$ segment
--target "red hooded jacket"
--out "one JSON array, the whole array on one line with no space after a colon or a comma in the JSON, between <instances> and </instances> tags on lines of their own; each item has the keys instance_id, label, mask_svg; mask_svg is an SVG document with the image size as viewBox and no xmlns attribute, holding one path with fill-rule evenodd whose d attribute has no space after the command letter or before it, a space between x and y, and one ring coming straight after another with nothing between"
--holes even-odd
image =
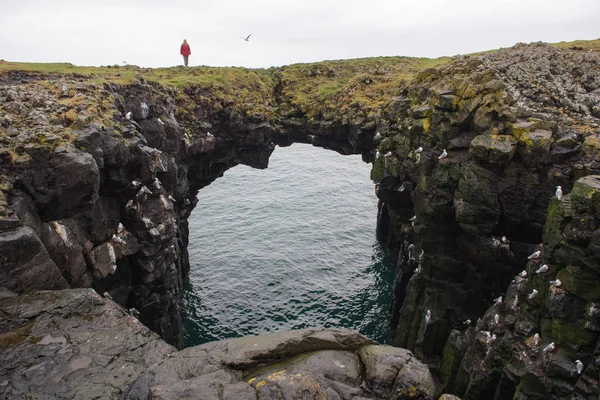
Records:
<instances>
[{"instance_id":1,"label":"red hooded jacket","mask_svg":"<svg viewBox=\"0 0 600 400\"><path fill-rule=\"evenodd\" d=\"M181 49L180 51L181 55L185 56L189 56L191 53L190 46L187 44L183 44L181 45Z\"/></svg>"}]
</instances>

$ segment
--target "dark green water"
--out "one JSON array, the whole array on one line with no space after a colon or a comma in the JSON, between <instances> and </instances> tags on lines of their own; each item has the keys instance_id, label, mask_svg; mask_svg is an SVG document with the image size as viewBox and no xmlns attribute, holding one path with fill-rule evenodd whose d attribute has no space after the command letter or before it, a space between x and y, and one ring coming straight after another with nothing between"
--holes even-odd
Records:
<instances>
[{"instance_id":1,"label":"dark green water","mask_svg":"<svg viewBox=\"0 0 600 400\"><path fill-rule=\"evenodd\" d=\"M394 274L394 266L375 240L376 206L373 183L369 179L370 165L362 162L359 156L342 156L334 152L306 145L297 144L286 148L276 148L266 171L238 165L198 194L199 202L190 219L190 283L185 291L183 312L187 346L228 338L309 327L340 327L359 330L364 334L382 343L388 342L388 324Z\"/></svg>"}]
</instances>

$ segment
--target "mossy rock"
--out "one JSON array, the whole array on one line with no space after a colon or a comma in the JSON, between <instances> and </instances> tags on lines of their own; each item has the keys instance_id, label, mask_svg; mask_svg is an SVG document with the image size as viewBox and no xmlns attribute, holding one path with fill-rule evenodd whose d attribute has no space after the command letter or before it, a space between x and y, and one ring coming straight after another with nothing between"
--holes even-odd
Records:
<instances>
[{"instance_id":1,"label":"mossy rock","mask_svg":"<svg viewBox=\"0 0 600 400\"><path fill-rule=\"evenodd\" d=\"M517 139L519 139L524 135L529 132L533 131L539 128L539 123L536 121L531 121L521 120L507 125L507 132Z\"/></svg>"},{"instance_id":2,"label":"mossy rock","mask_svg":"<svg viewBox=\"0 0 600 400\"><path fill-rule=\"evenodd\" d=\"M469 152L473 159L482 164L488 164L498 166L506 166L512 159L516 150L516 141L511 135L479 135L472 140Z\"/></svg>"},{"instance_id":3,"label":"mossy rock","mask_svg":"<svg viewBox=\"0 0 600 400\"><path fill-rule=\"evenodd\" d=\"M589 175L577 180L570 194L571 201L575 210L579 212L588 213L593 213L596 217L600 218L600 175Z\"/></svg>"},{"instance_id":4,"label":"mossy rock","mask_svg":"<svg viewBox=\"0 0 600 400\"><path fill-rule=\"evenodd\" d=\"M595 160L597 159L600 160L600 135L590 135L585 138L583 145L583 153Z\"/></svg>"},{"instance_id":5,"label":"mossy rock","mask_svg":"<svg viewBox=\"0 0 600 400\"><path fill-rule=\"evenodd\" d=\"M567 210L571 210L570 203L570 199L564 199L560 201L555 197L553 197L549 205L546 219L543 230L543 239L549 248L554 248L564 241L564 238L562 234L564 226L566 225L565 219L572 216L572 212L568 214Z\"/></svg>"},{"instance_id":6,"label":"mossy rock","mask_svg":"<svg viewBox=\"0 0 600 400\"><path fill-rule=\"evenodd\" d=\"M377 183L381 182L385 175L385 166L384 157L382 154L378 159L374 161L373 166L371 170L370 177L371 175L371 180Z\"/></svg>"},{"instance_id":7,"label":"mossy rock","mask_svg":"<svg viewBox=\"0 0 600 400\"><path fill-rule=\"evenodd\" d=\"M431 130L431 123L430 118L422 118L424 119L419 119L414 121L410 126L410 133L413 135L418 135L429 134Z\"/></svg>"},{"instance_id":8,"label":"mossy rock","mask_svg":"<svg viewBox=\"0 0 600 400\"><path fill-rule=\"evenodd\" d=\"M450 95L441 95L438 100L436 107L443 110L450 111L454 111L457 109L460 99L458 96Z\"/></svg>"},{"instance_id":9,"label":"mossy rock","mask_svg":"<svg viewBox=\"0 0 600 400\"><path fill-rule=\"evenodd\" d=\"M599 302L600 300L600 275L594 271L587 268L575 266L571 265L559 271L557 278L561 280L563 287L568 291L576 296L588 301Z\"/></svg>"},{"instance_id":10,"label":"mossy rock","mask_svg":"<svg viewBox=\"0 0 600 400\"><path fill-rule=\"evenodd\" d=\"M590 332L578 323L559 318L551 319L551 332L550 336L555 342L557 346L565 348L574 351L576 351L584 347L588 348L594 345L598 337L598 333Z\"/></svg>"},{"instance_id":11,"label":"mossy rock","mask_svg":"<svg viewBox=\"0 0 600 400\"><path fill-rule=\"evenodd\" d=\"M545 161L549 154L552 141L552 132L547 130L534 130L536 131L526 133L520 136L519 143L518 152L525 166L530 167L536 167Z\"/></svg>"}]
</instances>

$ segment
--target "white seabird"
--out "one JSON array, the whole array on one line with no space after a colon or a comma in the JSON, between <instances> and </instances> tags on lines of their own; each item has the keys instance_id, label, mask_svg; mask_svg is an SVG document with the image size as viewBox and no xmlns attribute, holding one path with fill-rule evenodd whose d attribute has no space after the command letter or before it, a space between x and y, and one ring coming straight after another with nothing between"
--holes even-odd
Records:
<instances>
[{"instance_id":1,"label":"white seabird","mask_svg":"<svg viewBox=\"0 0 600 400\"><path fill-rule=\"evenodd\" d=\"M533 289L531 293L528 295L528 299L531 300L532 300L537 296L538 292L536 289Z\"/></svg>"},{"instance_id":2,"label":"white seabird","mask_svg":"<svg viewBox=\"0 0 600 400\"><path fill-rule=\"evenodd\" d=\"M447 157L448 155L447 151L446 150L445 148L442 153L438 158L441 159L443 159Z\"/></svg>"},{"instance_id":3,"label":"white seabird","mask_svg":"<svg viewBox=\"0 0 600 400\"><path fill-rule=\"evenodd\" d=\"M424 256L424 253L425 255L423 248L419 256L419 262L421 262Z\"/></svg>"},{"instance_id":4,"label":"white seabird","mask_svg":"<svg viewBox=\"0 0 600 400\"><path fill-rule=\"evenodd\" d=\"M160 180L157 178L155 178L153 185L157 190L160 190L162 186L161 187L161 183Z\"/></svg>"},{"instance_id":5,"label":"white seabird","mask_svg":"<svg viewBox=\"0 0 600 400\"><path fill-rule=\"evenodd\" d=\"M132 113L131 112L127 112L125 116L125 117L127 120L131 120L132 116Z\"/></svg>"},{"instance_id":6,"label":"white seabird","mask_svg":"<svg viewBox=\"0 0 600 400\"><path fill-rule=\"evenodd\" d=\"M375 159L378 159L381 155L379 151L376 151L375 155Z\"/></svg>"},{"instance_id":7,"label":"white seabird","mask_svg":"<svg viewBox=\"0 0 600 400\"><path fill-rule=\"evenodd\" d=\"M128 311L131 316L135 318L138 318L140 314L138 310L135 308L129 308L129 310Z\"/></svg>"},{"instance_id":8,"label":"white seabird","mask_svg":"<svg viewBox=\"0 0 600 400\"><path fill-rule=\"evenodd\" d=\"M540 337L538 333L535 333L533 337L533 342L537 347L540 343Z\"/></svg>"},{"instance_id":9,"label":"white seabird","mask_svg":"<svg viewBox=\"0 0 600 400\"><path fill-rule=\"evenodd\" d=\"M524 270L520 272L519 275L519 276L523 278L527 278L528 274L526 270Z\"/></svg>"},{"instance_id":10,"label":"white seabird","mask_svg":"<svg viewBox=\"0 0 600 400\"><path fill-rule=\"evenodd\" d=\"M424 321L425 325L427 326L431 318L431 311L428 309L425 314Z\"/></svg>"},{"instance_id":11,"label":"white seabird","mask_svg":"<svg viewBox=\"0 0 600 400\"><path fill-rule=\"evenodd\" d=\"M168 198L170 200L173 202L176 202L176 200L173 196L169 195Z\"/></svg>"},{"instance_id":12,"label":"white seabird","mask_svg":"<svg viewBox=\"0 0 600 400\"><path fill-rule=\"evenodd\" d=\"M546 273L549 269L548 265L546 263L539 268L537 269L535 273L537 274L541 274Z\"/></svg>"},{"instance_id":13,"label":"white seabird","mask_svg":"<svg viewBox=\"0 0 600 400\"><path fill-rule=\"evenodd\" d=\"M113 300L111 295L107 292L104 292L103 295L103 297L109 299L109 300Z\"/></svg>"},{"instance_id":14,"label":"white seabird","mask_svg":"<svg viewBox=\"0 0 600 400\"><path fill-rule=\"evenodd\" d=\"M493 239L492 242L494 247L499 247L501 245L501 241L494 237L491 239Z\"/></svg>"},{"instance_id":15,"label":"white seabird","mask_svg":"<svg viewBox=\"0 0 600 400\"><path fill-rule=\"evenodd\" d=\"M501 241L503 242L501 243L507 244L511 243L510 242L507 238L506 236L502 236Z\"/></svg>"},{"instance_id":16,"label":"white seabird","mask_svg":"<svg viewBox=\"0 0 600 400\"><path fill-rule=\"evenodd\" d=\"M419 154L423 152L423 147L420 147L416 149L415 152L417 154Z\"/></svg>"},{"instance_id":17,"label":"white seabird","mask_svg":"<svg viewBox=\"0 0 600 400\"><path fill-rule=\"evenodd\" d=\"M555 346L556 347L554 342L552 342L544 348L543 351L545 353L551 352L555 350Z\"/></svg>"},{"instance_id":18,"label":"white seabird","mask_svg":"<svg viewBox=\"0 0 600 400\"><path fill-rule=\"evenodd\" d=\"M470 325L472 321L469 319L468 319L464 321L463 324L463 325L468 326Z\"/></svg>"},{"instance_id":19,"label":"white seabird","mask_svg":"<svg viewBox=\"0 0 600 400\"><path fill-rule=\"evenodd\" d=\"M519 299L517 294L511 307L512 310L516 310L516 309L518 306Z\"/></svg>"},{"instance_id":20,"label":"white seabird","mask_svg":"<svg viewBox=\"0 0 600 400\"><path fill-rule=\"evenodd\" d=\"M158 117L157 121L159 125L163 126L166 124L159 118Z\"/></svg>"},{"instance_id":21,"label":"white seabird","mask_svg":"<svg viewBox=\"0 0 600 400\"><path fill-rule=\"evenodd\" d=\"M380 141L382 138L382 134L381 136L380 132L376 132L376 135L375 135L373 140L376 142Z\"/></svg>"},{"instance_id":22,"label":"white seabird","mask_svg":"<svg viewBox=\"0 0 600 400\"><path fill-rule=\"evenodd\" d=\"M554 280L551 280L549 283L553 286L557 288L561 286L562 284L562 282L558 279Z\"/></svg>"},{"instance_id":23,"label":"white seabird","mask_svg":"<svg viewBox=\"0 0 600 400\"><path fill-rule=\"evenodd\" d=\"M114 233L112 236L112 240L116 243L122 244L126 244L126 242L122 239L116 235Z\"/></svg>"},{"instance_id":24,"label":"white seabird","mask_svg":"<svg viewBox=\"0 0 600 400\"><path fill-rule=\"evenodd\" d=\"M148 194L152 194L152 192L145 186L143 186L138 192L136 195L136 197L143 196L141 195Z\"/></svg>"},{"instance_id":25,"label":"white seabird","mask_svg":"<svg viewBox=\"0 0 600 400\"><path fill-rule=\"evenodd\" d=\"M121 223L119 223L117 229L117 233L121 233L125 228L123 224Z\"/></svg>"},{"instance_id":26,"label":"white seabird","mask_svg":"<svg viewBox=\"0 0 600 400\"><path fill-rule=\"evenodd\" d=\"M142 183L140 181L134 180L131 183L131 185L135 188L139 187Z\"/></svg>"},{"instance_id":27,"label":"white seabird","mask_svg":"<svg viewBox=\"0 0 600 400\"><path fill-rule=\"evenodd\" d=\"M209 132L207 132L207 136L210 138L215 138L215 136Z\"/></svg>"},{"instance_id":28,"label":"white seabird","mask_svg":"<svg viewBox=\"0 0 600 400\"><path fill-rule=\"evenodd\" d=\"M558 200L560 201L562 197L563 193L562 188L561 186L556 186L556 190L555 194Z\"/></svg>"},{"instance_id":29,"label":"white seabird","mask_svg":"<svg viewBox=\"0 0 600 400\"><path fill-rule=\"evenodd\" d=\"M580 360L576 360L575 363L575 367L577 371L578 374L581 375L583 371L584 367L584 365Z\"/></svg>"},{"instance_id":30,"label":"white seabird","mask_svg":"<svg viewBox=\"0 0 600 400\"><path fill-rule=\"evenodd\" d=\"M541 255L541 251L537 250L539 251L536 251L526 258L531 259L536 259Z\"/></svg>"},{"instance_id":31,"label":"white seabird","mask_svg":"<svg viewBox=\"0 0 600 400\"><path fill-rule=\"evenodd\" d=\"M495 314L494 316L494 320L495 324L499 324L500 318L498 314Z\"/></svg>"},{"instance_id":32,"label":"white seabird","mask_svg":"<svg viewBox=\"0 0 600 400\"><path fill-rule=\"evenodd\" d=\"M494 305L496 306L502 304L503 300L503 297L501 296L497 297L499 298L494 299Z\"/></svg>"},{"instance_id":33,"label":"white seabird","mask_svg":"<svg viewBox=\"0 0 600 400\"><path fill-rule=\"evenodd\" d=\"M415 215L408 220L411 222L415 222L417 220L417 216Z\"/></svg>"},{"instance_id":34,"label":"white seabird","mask_svg":"<svg viewBox=\"0 0 600 400\"><path fill-rule=\"evenodd\" d=\"M388 151L385 155L386 159L387 158L392 156L392 152L390 151Z\"/></svg>"}]
</instances>

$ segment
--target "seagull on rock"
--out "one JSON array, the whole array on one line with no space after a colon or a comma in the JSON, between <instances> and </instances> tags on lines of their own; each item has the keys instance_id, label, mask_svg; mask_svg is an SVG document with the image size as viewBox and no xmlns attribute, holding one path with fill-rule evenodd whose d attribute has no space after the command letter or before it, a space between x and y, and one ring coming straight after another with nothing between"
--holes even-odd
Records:
<instances>
[{"instance_id":1,"label":"seagull on rock","mask_svg":"<svg viewBox=\"0 0 600 400\"><path fill-rule=\"evenodd\" d=\"M497 306L501 304L502 304L503 300L503 297L501 296L497 297L499 298L494 299L494 305Z\"/></svg>"},{"instance_id":2,"label":"seagull on rock","mask_svg":"<svg viewBox=\"0 0 600 400\"><path fill-rule=\"evenodd\" d=\"M382 134L381 136L380 132L376 132L376 136L375 134L373 141L374 139L374 142L378 142L382 140Z\"/></svg>"},{"instance_id":3,"label":"seagull on rock","mask_svg":"<svg viewBox=\"0 0 600 400\"><path fill-rule=\"evenodd\" d=\"M163 126L166 124L159 118L158 117L157 121L159 125Z\"/></svg>"},{"instance_id":4,"label":"seagull on rock","mask_svg":"<svg viewBox=\"0 0 600 400\"><path fill-rule=\"evenodd\" d=\"M555 350L555 346L556 347L554 342L552 342L544 348L543 351L545 353L553 352Z\"/></svg>"},{"instance_id":5,"label":"seagull on rock","mask_svg":"<svg viewBox=\"0 0 600 400\"><path fill-rule=\"evenodd\" d=\"M136 195L136 197L143 196L141 195L148 194L152 194L152 192L145 186L143 186L138 192Z\"/></svg>"},{"instance_id":6,"label":"seagull on rock","mask_svg":"<svg viewBox=\"0 0 600 400\"><path fill-rule=\"evenodd\" d=\"M531 293L528 295L528 299L531 300L535 299L536 295L537 297L538 291L535 289L533 289Z\"/></svg>"},{"instance_id":7,"label":"seagull on rock","mask_svg":"<svg viewBox=\"0 0 600 400\"><path fill-rule=\"evenodd\" d=\"M536 259L540 257L541 253L541 251L537 250L539 251L536 251L526 258L530 259L528 260L535 259Z\"/></svg>"},{"instance_id":8,"label":"seagull on rock","mask_svg":"<svg viewBox=\"0 0 600 400\"><path fill-rule=\"evenodd\" d=\"M447 151L446 150L445 148L442 153L438 158L441 159L443 159L447 157L448 155Z\"/></svg>"},{"instance_id":9,"label":"seagull on rock","mask_svg":"<svg viewBox=\"0 0 600 400\"><path fill-rule=\"evenodd\" d=\"M131 185L135 188L139 187L142 183L140 181L134 180L131 183Z\"/></svg>"},{"instance_id":10,"label":"seagull on rock","mask_svg":"<svg viewBox=\"0 0 600 400\"><path fill-rule=\"evenodd\" d=\"M169 195L168 198L170 201L175 202L176 202L176 200L173 196Z\"/></svg>"},{"instance_id":11,"label":"seagull on rock","mask_svg":"<svg viewBox=\"0 0 600 400\"><path fill-rule=\"evenodd\" d=\"M408 220L411 222L415 222L417 220L417 216L415 215Z\"/></svg>"},{"instance_id":12,"label":"seagull on rock","mask_svg":"<svg viewBox=\"0 0 600 400\"><path fill-rule=\"evenodd\" d=\"M501 243L507 244L511 243L510 242L507 238L506 236L502 236L501 241L503 242Z\"/></svg>"},{"instance_id":13,"label":"seagull on rock","mask_svg":"<svg viewBox=\"0 0 600 400\"><path fill-rule=\"evenodd\" d=\"M559 288L562 284L562 282L558 279L554 280L551 280L549 283L554 287Z\"/></svg>"},{"instance_id":14,"label":"seagull on rock","mask_svg":"<svg viewBox=\"0 0 600 400\"><path fill-rule=\"evenodd\" d=\"M378 151L376 151L375 155L375 159L378 159L381 155L382 154Z\"/></svg>"},{"instance_id":15,"label":"seagull on rock","mask_svg":"<svg viewBox=\"0 0 600 400\"><path fill-rule=\"evenodd\" d=\"M157 178L155 178L153 185L156 188L154 189L160 190L162 186L161 187L161 183L159 179Z\"/></svg>"},{"instance_id":16,"label":"seagull on rock","mask_svg":"<svg viewBox=\"0 0 600 400\"><path fill-rule=\"evenodd\" d=\"M127 112L125 116L125 117L127 120L131 120L132 116L132 113L131 112Z\"/></svg>"},{"instance_id":17,"label":"seagull on rock","mask_svg":"<svg viewBox=\"0 0 600 400\"><path fill-rule=\"evenodd\" d=\"M416 149L415 152L417 154L419 154L423 152L423 147L420 147Z\"/></svg>"},{"instance_id":18,"label":"seagull on rock","mask_svg":"<svg viewBox=\"0 0 600 400\"><path fill-rule=\"evenodd\" d=\"M114 233L112 236L112 240L116 243L123 244L123 245L127 243L122 239L116 235Z\"/></svg>"},{"instance_id":19,"label":"seagull on rock","mask_svg":"<svg viewBox=\"0 0 600 400\"><path fill-rule=\"evenodd\" d=\"M112 296L107 292L104 292L103 295L104 298L111 300L113 300Z\"/></svg>"},{"instance_id":20,"label":"seagull on rock","mask_svg":"<svg viewBox=\"0 0 600 400\"><path fill-rule=\"evenodd\" d=\"M388 151L385 155L386 158L388 158L392 156L392 152L390 151Z\"/></svg>"},{"instance_id":21,"label":"seagull on rock","mask_svg":"<svg viewBox=\"0 0 600 400\"><path fill-rule=\"evenodd\" d=\"M520 272L519 275L522 278L527 278L528 274L526 270L524 270Z\"/></svg>"},{"instance_id":22,"label":"seagull on rock","mask_svg":"<svg viewBox=\"0 0 600 400\"><path fill-rule=\"evenodd\" d=\"M465 320L463 323L463 325L467 326L471 326L470 325L472 321L469 319Z\"/></svg>"},{"instance_id":23,"label":"seagull on rock","mask_svg":"<svg viewBox=\"0 0 600 400\"><path fill-rule=\"evenodd\" d=\"M538 268L535 273L538 274L542 274L548 272L549 268L547 264L545 264Z\"/></svg>"},{"instance_id":24,"label":"seagull on rock","mask_svg":"<svg viewBox=\"0 0 600 400\"><path fill-rule=\"evenodd\" d=\"M538 333L535 333L533 337L533 342L537 347L540 343L540 337Z\"/></svg>"},{"instance_id":25,"label":"seagull on rock","mask_svg":"<svg viewBox=\"0 0 600 400\"><path fill-rule=\"evenodd\" d=\"M425 326L427 326L429 322L431 319L431 311L428 309L425 314L424 319Z\"/></svg>"},{"instance_id":26,"label":"seagull on rock","mask_svg":"<svg viewBox=\"0 0 600 400\"><path fill-rule=\"evenodd\" d=\"M117 229L117 233L119 233L120 234L125 228L123 224L121 223L119 223Z\"/></svg>"},{"instance_id":27,"label":"seagull on rock","mask_svg":"<svg viewBox=\"0 0 600 400\"><path fill-rule=\"evenodd\" d=\"M576 360L575 363L575 367L578 374L579 375L581 375L583 371L584 367L584 365L580 360Z\"/></svg>"},{"instance_id":28,"label":"seagull on rock","mask_svg":"<svg viewBox=\"0 0 600 400\"><path fill-rule=\"evenodd\" d=\"M494 320L495 324L499 324L500 318L498 314L495 314L494 316Z\"/></svg>"},{"instance_id":29,"label":"seagull on rock","mask_svg":"<svg viewBox=\"0 0 600 400\"><path fill-rule=\"evenodd\" d=\"M558 200L560 201L562 197L563 193L562 188L561 186L556 186L556 190L555 194Z\"/></svg>"}]
</instances>

